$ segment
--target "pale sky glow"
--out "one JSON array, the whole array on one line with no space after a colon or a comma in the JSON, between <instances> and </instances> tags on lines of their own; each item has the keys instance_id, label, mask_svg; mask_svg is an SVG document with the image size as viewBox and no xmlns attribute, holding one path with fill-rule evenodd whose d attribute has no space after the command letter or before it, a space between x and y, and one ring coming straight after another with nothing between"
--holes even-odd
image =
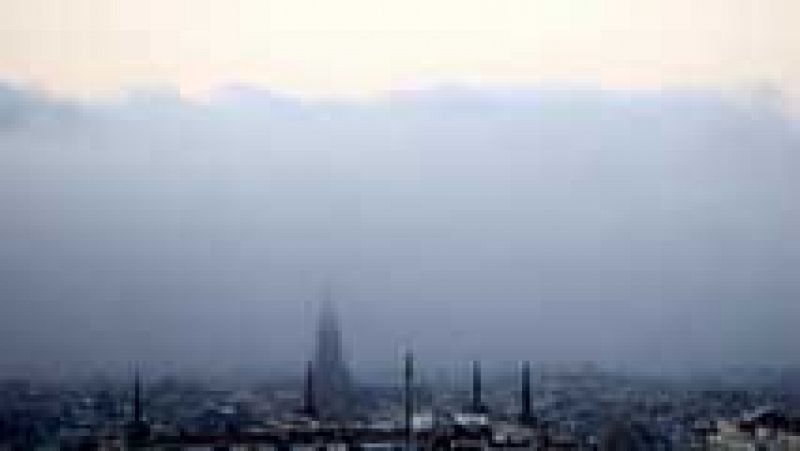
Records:
<instances>
[{"instance_id":1,"label":"pale sky glow","mask_svg":"<svg viewBox=\"0 0 800 451\"><path fill-rule=\"evenodd\" d=\"M0 0L0 77L69 95L98 95L138 86L174 86L187 95L203 94L219 84L243 83L307 97L363 97L390 90L454 83L484 86L586 84L612 89L710 88L726 90L768 85L795 96L800 90L800 36L796 24L800 16L800 3L794 0L457 0L348 0L326 1L298 0Z\"/></svg>"}]
</instances>

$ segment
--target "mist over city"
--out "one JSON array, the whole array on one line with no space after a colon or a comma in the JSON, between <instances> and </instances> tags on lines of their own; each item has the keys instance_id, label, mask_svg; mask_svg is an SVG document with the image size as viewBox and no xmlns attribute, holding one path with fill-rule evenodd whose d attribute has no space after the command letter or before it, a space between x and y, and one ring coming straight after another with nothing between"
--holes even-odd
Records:
<instances>
[{"instance_id":1,"label":"mist over city","mask_svg":"<svg viewBox=\"0 0 800 451\"><path fill-rule=\"evenodd\" d=\"M360 365L391 362L401 347L414 344L426 359L459 360L482 357L497 360L587 361L648 367L797 364L800 218L795 202L800 128L762 97L743 105L713 92L628 93L587 89L554 91L447 88L398 93L373 102L305 102L246 87L221 88L209 101L191 102L165 91L134 93L125 98L91 102L55 99L35 91L4 87L2 123L2 251L4 365L157 362L201 367L262 365L301 359L311 349L311 329L323 284L333 285L352 359Z\"/></svg>"},{"instance_id":2,"label":"mist over city","mask_svg":"<svg viewBox=\"0 0 800 451\"><path fill-rule=\"evenodd\" d=\"M800 450L800 177L800 40L794 22L800 7L790 0L561 1L411 0L315 2L311 0L174 0L0 0L0 451L35 450L588 450Z\"/></svg>"}]
</instances>

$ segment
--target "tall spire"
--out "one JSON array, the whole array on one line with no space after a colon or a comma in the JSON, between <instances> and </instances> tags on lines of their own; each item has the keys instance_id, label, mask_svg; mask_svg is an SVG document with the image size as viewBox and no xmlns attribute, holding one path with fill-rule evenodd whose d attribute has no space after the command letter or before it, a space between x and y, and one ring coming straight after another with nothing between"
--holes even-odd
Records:
<instances>
[{"instance_id":1,"label":"tall spire","mask_svg":"<svg viewBox=\"0 0 800 451\"><path fill-rule=\"evenodd\" d=\"M316 362L317 366L322 365L330 368L333 366L343 366L342 359L341 333L338 318L334 304L331 286L326 284L323 291L318 321L316 349Z\"/></svg>"},{"instance_id":2,"label":"tall spire","mask_svg":"<svg viewBox=\"0 0 800 451\"><path fill-rule=\"evenodd\" d=\"M330 359L337 360L341 359L341 332L338 317L334 303L331 285L327 283L323 289L318 321L317 338L317 358L324 357ZM320 355L321 352L326 355Z\"/></svg>"},{"instance_id":3,"label":"tall spire","mask_svg":"<svg viewBox=\"0 0 800 451\"><path fill-rule=\"evenodd\" d=\"M344 419L352 415L353 408L350 375L343 358L340 326L334 306L333 296L330 284L323 288L316 340L316 347L313 365L314 374L316 407L319 415L325 419L336 420Z\"/></svg>"}]
</instances>

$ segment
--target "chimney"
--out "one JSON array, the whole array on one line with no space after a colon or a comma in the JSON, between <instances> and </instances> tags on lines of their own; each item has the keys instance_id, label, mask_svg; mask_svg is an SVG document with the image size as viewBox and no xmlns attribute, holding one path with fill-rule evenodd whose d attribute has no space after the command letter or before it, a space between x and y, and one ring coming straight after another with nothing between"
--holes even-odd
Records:
<instances>
[{"instance_id":1,"label":"chimney","mask_svg":"<svg viewBox=\"0 0 800 451\"><path fill-rule=\"evenodd\" d=\"M481 369L479 361L472 361L472 390L471 409L473 413L486 413L486 409L482 402L482 392Z\"/></svg>"},{"instance_id":2,"label":"chimney","mask_svg":"<svg viewBox=\"0 0 800 451\"><path fill-rule=\"evenodd\" d=\"M413 434L412 415L413 417L413 379L414 375L413 354L410 349L406 351L404 358L404 401L405 405L404 420L406 447L407 451L411 449Z\"/></svg>"},{"instance_id":3,"label":"chimney","mask_svg":"<svg viewBox=\"0 0 800 451\"><path fill-rule=\"evenodd\" d=\"M309 360L306 365L305 383L304 392L304 400L303 413L309 417L312 418L316 417L316 409L314 397L313 374L313 363Z\"/></svg>"},{"instance_id":4,"label":"chimney","mask_svg":"<svg viewBox=\"0 0 800 451\"><path fill-rule=\"evenodd\" d=\"M530 369L530 363L527 361L523 361L521 367L521 380L520 403L520 415L519 419L522 424L530 423L532 419L531 392Z\"/></svg>"}]
</instances>

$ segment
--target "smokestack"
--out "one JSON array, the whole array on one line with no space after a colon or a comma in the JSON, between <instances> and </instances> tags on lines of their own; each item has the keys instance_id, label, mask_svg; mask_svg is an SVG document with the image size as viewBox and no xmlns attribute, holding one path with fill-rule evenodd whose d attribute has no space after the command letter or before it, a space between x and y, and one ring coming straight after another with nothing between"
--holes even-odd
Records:
<instances>
[{"instance_id":1,"label":"smokestack","mask_svg":"<svg viewBox=\"0 0 800 451\"><path fill-rule=\"evenodd\" d=\"M404 358L404 400L405 404L404 421L406 444L406 449L410 450L412 445L413 425L412 426L413 406L413 378L414 374L413 357L412 351L410 349L406 351Z\"/></svg>"},{"instance_id":2,"label":"smokestack","mask_svg":"<svg viewBox=\"0 0 800 451\"><path fill-rule=\"evenodd\" d=\"M485 413L485 408L482 402L482 391L481 370L479 361L472 361L472 389L471 410L475 413Z\"/></svg>"},{"instance_id":3,"label":"smokestack","mask_svg":"<svg viewBox=\"0 0 800 451\"><path fill-rule=\"evenodd\" d=\"M141 398L141 386L140 373L137 365L134 370L134 388L133 411L133 422L136 424L141 424L143 419L142 417Z\"/></svg>"},{"instance_id":4,"label":"smokestack","mask_svg":"<svg viewBox=\"0 0 800 451\"><path fill-rule=\"evenodd\" d=\"M530 369L530 363L527 361L523 361L521 368L521 384L520 401L521 407L519 419L521 423L529 423L532 419L531 392Z\"/></svg>"},{"instance_id":5,"label":"smokestack","mask_svg":"<svg viewBox=\"0 0 800 451\"><path fill-rule=\"evenodd\" d=\"M127 426L126 437L126 441L129 449L139 449L144 447L149 436L149 427L144 420L142 405L141 382L140 372L138 366L134 367L133 406L133 417Z\"/></svg>"},{"instance_id":6,"label":"smokestack","mask_svg":"<svg viewBox=\"0 0 800 451\"><path fill-rule=\"evenodd\" d=\"M306 367L304 395L304 406L303 410L306 415L311 418L316 417L316 409L314 397L313 374L313 363L308 360Z\"/></svg>"}]
</instances>

